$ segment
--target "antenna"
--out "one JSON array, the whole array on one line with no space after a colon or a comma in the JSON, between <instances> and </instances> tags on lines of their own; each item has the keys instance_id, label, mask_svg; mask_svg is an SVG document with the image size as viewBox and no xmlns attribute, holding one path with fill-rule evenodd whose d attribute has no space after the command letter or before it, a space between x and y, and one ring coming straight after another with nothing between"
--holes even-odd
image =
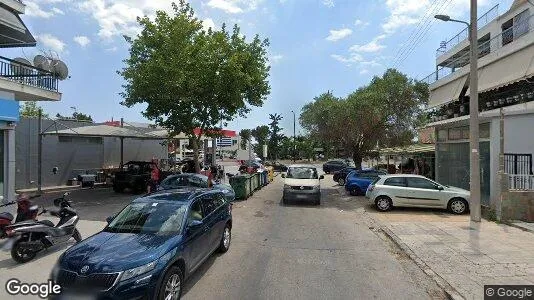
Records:
<instances>
[{"instance_id":1,"label":"antenna","mask_svg":"<svg viewBox=\"0 0 534 300\"><path fill-rule=\"evenodd\" d=\"M51 71L51 69L50 62L48 58L42 55L36 55L33 60L34 64L34 66L40 69L47 71Z\"/></svg>"},{"instance_id":2,"label":"antenna","mask_svg":"<svg viewBox=\"0 0 534 300\"><path fill-rule=\"evenodd\" d=\"M62 61L58 59L55 59L51 61L51 70L54 74L57 77L61 80L64 80L68 78L69 71L67 65Z\"/></svg>"},{"instance_id":3,"label":"antenna","mask_svg":"<svg viewBox=\"0 0 534 300\"><path fill-rule=\"evenodd\" d=\"M12 60L15 61L10 64L10 68L13 74L16 75L25 75L29 72L32 72L26 68L29 66L32 66L31 61L30 63L27 59L20 57L18 57Z\"/></svg>"}]
</instances>

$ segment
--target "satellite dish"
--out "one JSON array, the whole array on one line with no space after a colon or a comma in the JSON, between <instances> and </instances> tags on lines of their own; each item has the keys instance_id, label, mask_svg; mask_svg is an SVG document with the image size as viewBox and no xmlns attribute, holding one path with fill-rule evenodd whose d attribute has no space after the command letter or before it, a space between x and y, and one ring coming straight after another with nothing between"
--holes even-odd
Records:
<instances>
[{"instance_id":1,"label":"satellite dish","mask_svg":"<svg viewBox=\"0 0 534 300\"><path fill-rule=\"evenodd\" d=\"M33 58L34 65L35 67L46 71L51 71L51 68L49 59L42 55L38 55Z\"/></svg>"},{"instance_id":2,"label":"satellite dish","mask_svg":"<svg viewBox=\"0 0 534 300\"><path fill-rule=\"evenodd\" d=\"M51 67L52 71L56 77L57 77L61 80L64 80L68 78L68 68L66 64L63 61L59 60L53 60L51 64Z\"/></svg>"},{"instance_id":3,"label":"satellite dish","mask_svg":"<svg viewBox=\"0 0 534 300\"><path fill-rule=\"evenodd\" d=\"M19 57L13 59L14 63L13 61L10 66L11 70L14 75L24 75L32 71L28 70L27 66L31 66L32 64L27 59ZM28 65L26 66L23 65Z\"/></svg>"}]
</instances>

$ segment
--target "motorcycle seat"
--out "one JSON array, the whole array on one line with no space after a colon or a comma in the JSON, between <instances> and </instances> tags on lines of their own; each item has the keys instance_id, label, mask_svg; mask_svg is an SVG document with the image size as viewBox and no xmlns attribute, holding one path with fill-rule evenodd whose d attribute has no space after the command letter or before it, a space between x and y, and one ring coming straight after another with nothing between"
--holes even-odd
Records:
<instances>
[{"instance_id":1,"label":"motorcycle seat","mask_svg":"<svg viewBox=\"0 0 534 300\"><path fill-rule=\"evenodd\" d=\"M49 220L41 220L37 221L37 222L47 226L53 227L55 226L53 222Z\"/></svg>"},{"instance_id":2,"label":"motorcycle seat","mask_svg":"<svg viewBox=\"0 0 534 300\"><path fill-rule=\"evenodd\" d=\"M11 213L7 212L3 212L1 213L0 214L0 219L5 219L11 221L15 218L14 217Z\"/></svg>"}]
</instances>

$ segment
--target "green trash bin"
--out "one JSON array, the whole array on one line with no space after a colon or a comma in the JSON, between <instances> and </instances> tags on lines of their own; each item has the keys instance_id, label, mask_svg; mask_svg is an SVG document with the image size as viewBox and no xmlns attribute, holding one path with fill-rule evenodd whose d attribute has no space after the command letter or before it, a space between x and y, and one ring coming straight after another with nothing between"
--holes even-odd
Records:
<instances>
[{"instance_id":1,"label":"green trash bin","mask_svg":"<svg viewBox=\"0 0 534 300\"><path fill-rule=\"evenodd\" d=\"M229 182L235 192L235 195L236 199L243 200L247 199L251 193L249 176L243 175L237 175L239 176L234 176L230 178L229 177Z\"/></svg>"},{"instance_id":2,"label":"green trash bin","mask_svg":"<svg viewBox=\"0 0 534 300\"><path fill-rule=\"evenodd\" d=\"M262 189L260 188L262 187L261 180L261 173L256 172L258 173L255 174L256 184L256 190Z\"/></svg>"}]
</instances>

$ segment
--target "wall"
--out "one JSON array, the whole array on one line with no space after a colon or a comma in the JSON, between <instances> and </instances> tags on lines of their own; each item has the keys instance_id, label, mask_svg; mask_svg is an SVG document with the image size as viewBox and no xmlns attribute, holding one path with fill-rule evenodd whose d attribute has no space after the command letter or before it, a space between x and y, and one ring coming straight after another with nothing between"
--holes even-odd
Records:
<instances>
[{"instance_id":1,"label":"wall","mask_svg":"<svg viewBox=\"0 0 534 300\"><path fill-rule=\"evenodd\" d=\"M530 222L534 222L534 191L507 191L503 194L502 209L502 216L501 218L503 221L518 220Z\"/></svg>"},{"instance_id":2,"label":"wall","mask_svg":"<svg viewBox=\"0 0 534 300\"><path fill-rule=\"evenodd\" d=\"M120 138L101 138L101 143L94 143L99 139L76 139L72 142L60 142L59 137L54 135L43 136L42 173L42 183L43 187L50 186L65 185L67 180L87 171L93 173L97 170L110 166L120 166ZM38 160L38 123L36 118L22 118L16 129L16 181L15 185L17 189L32 188L37 187L38 174L37 170ZM160 145L161 141L151 140L142 140L124 139L124 162L131 160L149 160L153 158L167 158L167 147ZM93 125L92 123L72 121L61 121L65 126L58 125L58 130L63 130L66 126L73 128L82 126ZM43 120L43 131L52 125L49 131L55 128L53 120ZM57 166L59 170L58 174L53 174L52 169Z\"/></svg>"}]
</instances>

